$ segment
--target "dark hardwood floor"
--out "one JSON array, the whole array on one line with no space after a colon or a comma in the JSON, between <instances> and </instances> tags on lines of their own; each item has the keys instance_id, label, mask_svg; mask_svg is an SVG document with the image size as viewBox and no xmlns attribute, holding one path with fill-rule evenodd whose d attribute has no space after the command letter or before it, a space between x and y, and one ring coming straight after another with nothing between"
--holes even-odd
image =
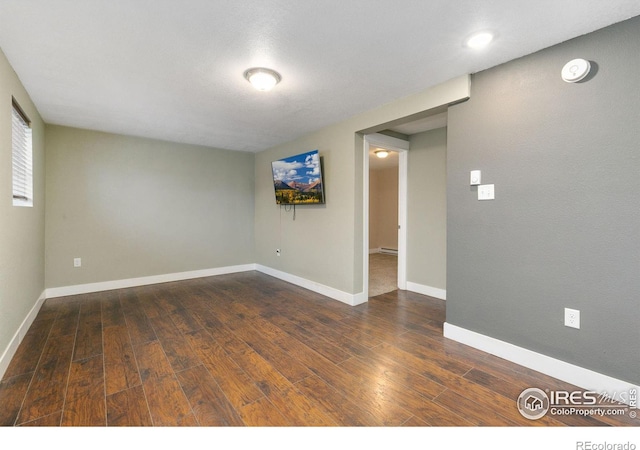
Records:
<instances>
[{"instance_id":1,"label":"dark hardwood floor","mask_svg":"<svg viewBox=\"0 0 640 450\"><path fill-rule=\"evenodd\" d=\"M368 303L354 308L254 271L194 280L47 300L23 341L0 384L0 424L7 426L484 426L615 426L639 424L628 417L547 416L535 422L522 417L516 407L516 399L525 388L577 389L562 382L442 337L445 308L443 301L399 290L370 299Z\"/></svg>"}]
</instances>

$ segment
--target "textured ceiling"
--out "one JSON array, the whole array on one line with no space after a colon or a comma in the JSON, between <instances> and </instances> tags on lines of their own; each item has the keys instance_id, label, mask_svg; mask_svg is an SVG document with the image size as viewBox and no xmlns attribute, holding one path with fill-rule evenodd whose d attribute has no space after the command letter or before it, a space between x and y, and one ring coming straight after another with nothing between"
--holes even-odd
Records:
<instances>
[{"instance_id":1,"label":"textured ceiling","mask_svg":"<svg viewBox=\"0 0 640 450\"><path fill-rule=\"evenodd\" d=\"M640 0L491 0L320 0L316 1L234 0L0 0L0 46L48 123L245 151L259 151L466 73L473 73L640 14ZM265 65L282 73L282 82L270 93L254 91L242 76L245 68ZM493 45L482 51L472 51L462 44L468 34L486 28L498 33Z\"/></svg>"}]
</instances>

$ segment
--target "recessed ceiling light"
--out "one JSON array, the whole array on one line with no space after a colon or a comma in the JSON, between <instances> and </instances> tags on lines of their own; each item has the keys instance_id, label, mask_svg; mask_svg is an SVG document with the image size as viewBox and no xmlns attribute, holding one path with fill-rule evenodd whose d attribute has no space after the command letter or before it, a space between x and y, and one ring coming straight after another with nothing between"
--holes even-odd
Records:
<instances>
[{"instance_id":1,"label":"recessed ceiling light","mask_svg":"<svg viewBox=\"0 0 640 450\"><path fill-rule=\"evenodd\" d=\"M264 91L268 91L281 81L281 76L276 72L267 68L252 68L244 71L244 76L257 90Z\"/></svg>"},{"instance_id":2,"label":"recessed ceiling light","mask_svg":"<svg viewBox=\"0 0 640 450\"><path fill-rule=\"evenodd\" d=\"M380 158L386 158L389 154L389 152L385 150L379 150L374 152L377 157Z\"/></svg>"},{"instance_id":3,"label":"recessed ceiling light","mask_svg":"<svg viewBox=\"0 0 640 450\"><path fill-rule=\"evenodd\" d=\"M494 37L493 33L486 31L482 32L476 33L467 39L466 44L467 47L475 49L480 49L485 47L492 41Z\"/></svg>"}]
</instances>

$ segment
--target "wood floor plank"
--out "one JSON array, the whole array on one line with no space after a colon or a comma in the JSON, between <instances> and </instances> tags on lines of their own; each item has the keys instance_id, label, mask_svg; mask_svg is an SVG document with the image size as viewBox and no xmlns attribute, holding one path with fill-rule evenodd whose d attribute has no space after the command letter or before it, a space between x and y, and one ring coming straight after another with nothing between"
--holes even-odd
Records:
<instances>
[{"instance_id":1,"label":"wood floor plank","mask_svg":"<svg viewBox=\"0 0 640 450\"><path fill-rule=\"evenodd\" d=\"M153 341L133 347L141 375L143 387L153 422L157 426L178 426L183 424L185 420L193 420L191 408L180 386L159 342Z\"/></svg>"},{"instance_id":2,"label":"wood floor plank","mask_svg":"<svg viewBox=\"0 0 640 450\"><path fill-rule=\"evenodd\" d=\"M245 405L252 403L264 395L251 379L227 354L213 339L209 333L205 330L201 330L196 332L190 333L186 336L191 346L209 372L216 381L234 407L238 409Z\"/></svg>"},{"instance_id":3,"label":"wood floor plank","mask_svg":"<svg viewBox=\"0 0 640 450\"><path fill-rule=\"evenodd\" d=\"M178 371L199 365L200 361L182 334L175 325L168 315L149 318L150 322L174 371Z\"/></svg>"},{"instance_id":4,"label":"wood floor plank","mask_svg":"<svg viewBox=\"0 0 640 450\"><path fill-rule=\"evenodd\" d=\"M70 364L72 356L75 335L71 334L65 334L54 339L50 338L45 346L42 356L36 369L29 389L24 399L23 405L17 420L18 424L31 421L58 411L62 411L64 403L64 398L66 391Z\"/></svg>"},{"instance_id":5,"label":"wood floor plank","mask_svg":"<svg viewBox=\"0 0 640 450\"><path fill-rule=\"evenodd\" d=\"M361 384L359 379L349 373L339 366L334 364L298 341L286 342L286 351L293 357L308 367L311 371L353 402L357 402L361 407L373 415L385 425L390 426L399 426L412 415L401 408L384 396L380 396L371 384L367 385Z\"/></svg>"},{"instance_id":6,"label":"wood floor plank","mask_svg":"<svg viewBox=\"0 0 640 450\"><path fill-rule=\"evenodd\" d=\"M448 390L436 398L435 402L449 409L453 412L471 421L474 425L485 426L518 426L516 422L502 416L497 412L485 404L481 404L476 402L464 395Z\"/></svg>"},{"instance_id":7,"label":"wood floor plank","mask_svg":"<svg viewBox=\"0 0 640 450\"><path fill-rule=\"evenodd\" d=\"M446 387L424 376L391 362L375 358L375 351L371 351L371 357L367 358L359 357L354 357L340 364L344 369L353 374L361 374L381 380L387 380L394 384L400 385L428 399L433 399L444 391Z\"/></svg>"},{"instance_id":8,"label":"wood floor plank","mask_svg":"<svg viewBox=\"0 0 640 450\"><path fill-rule=\"evenodd\" d=\"M302 342L332 362L337 364L350 358L353 354L325 338L314 333L282 316L274 315L267 320L276 325L292 337Z\"/></svg>"},{"instance_id":9,"label":"wood floor plank","mask_svg":"<svg viewBox=\"0 0 640 450\"><path fill-rule=\"evenodd\" d=\"M216 315L216 311L219 311L213 306L210 308L204 308L192 311L192 315L207 331L218 344L223 348L226 353L231 354L244 350L247 346L247 344L236 336ZM196 331L200 329L199 327Z\"/></svg>"},{"instance_id":10,"label":"wood floor plank","mask_svg":"<svg viewBox=\"0 0 640 450\"><path fill-rule=\"evenodd\" d=\"M316 375L312 375L296 383L296 387L305 395L312 399L319 404L323 406L325 412L335 421L337 425L345 427L358 426L356 427L364 426L379 427L384 425L383 421L374 415L364 409L360 408L357 404L344 396Z\"/></svg>"},{"instance_id":11,"label":"wood floor plank","mask_svg":"<svg viewBox=\"0 0 640 450\"><path fill-rule=\"evenodd\" d=\"M420 343L406 337L412 333L405 333L387 341L387 343L416 356L430 361L436 364L445 370L461 376L468 372L473 367L471 364L463 362L457 359L449 357L441 352L435 351L426 346L423 339Z\"/></svg>"},{"instance_id":12,"label":"wood floor plank","mask_svg":"<svg viewBox=\"0 0 640 450\"><path fill-rule=\"evenodd\" d=\"M75 346L73 360L75 361L89 358L96 355L100 355L103 353L102 340L102 322L101 305L99 301L94 301L88 300L81 305Z\"/></svg>"},{"instance_id":13,"label":"wood floor plank","mask_svg":"<svg viewBox=\"0 0 640 450\"><path fill-rule=\"evenodd\" d=\"M310 370L294 358L288 352L275 342L282 342L282 338L286 339L285 332L279 333L274 331L274 327L267 327L263 320L256 318L233 323L229 325L233 332L283 374L292 384L312 374Z\"/></svg>"},{"instance_id":14,"label":"wood floor plank","mask_svg":"<svg viewBox=\"0 0 640 450\"><path fill-rule=\"evenodd\" d=\"M291 425L275 406L265 397L261 397L253 402L243 406L239 410L240 415L247 426L256 427L262 426L277 427L285 427Z\"/></svg>"},{"instance_id":15,"label":"wood floor plank","mask_svg":"<svg viewBox=\"0 0 640 450\"><path fill-rule=\"evenodd\" d=\"M75 335L77 329L81 303L78 299L71 300L59 299L58 304L58 313L51 330L50 336L58 336Z\"/></svg>"},{"instance_id":16,"label":"wood floor plank","mask_svg":"<svg viewBox=\"0 0 640 450\"><path fill-rule=\"evenodd\" d=\"M126 323L122 307L120 300L119 291L116 290L104 292L100 301L102 312L103 328L107 328L113 326L126 326Z\"/></svg>"},{"instance_id":17,"label":"wood floor plank","mask_svg":"<svg viewBox=\"0 0 640 450\"><path fill-rule=\"evenodd\" d=\"M21 424L18 426L25 427L25 426L32 427L57 427L61 425L61 421L62 411L58 411L43 417L27 422Z\"/></svg>"},{"instance_id":18,"label":"wood floor plank","mask_svg":"<svg viewBox=\"0 0 640 450\"><path fill-rule=\"evenodd\" d=\"M122 291L120 300L132 343L134 346L156 340L156 335L145 313L141 303L132 289Z\"/></svg>"},{"instance_id":19,"label":"wood floor plank","mask_svg":"<svg viewBox=\"0 0 640 450\"><path fill-rule=\"evenodd\" d=\"M151 426L153 425L142 385L138 385L131 388L119 391L106 397L107 411L107 422L108 426L135 427Z\"/></svg>"},{"instance_id":20,"label":"wood floor plank","mask_svg":"<svg viewBox=\"0 0 640 450\"><path fill-rule=\"evenodd\" d=\"M214 379L204 366L200 365L177 373L177 377L190 404L198 423L202 426L244 426L244 423L233 406L228 400Z\"/></svg>"},{"instance_id":21,"label":"wood floor plank","mask_svg":"<svg viewBox=\"0 0 640 450\"><path fill-rule=\"evenodd\" d=\"M106 396L141 384L141 379L138 370L133 348L131 344L128 331L125 326L111 326L103 330L104 342L104 356Z\"/></svg>"},{"instance_id":22,"label":"wood floor plank","mask_svg":"<svg viewBox=\"0 0 640 450\"><path fill-rule=\"evenodd\" d=\"M316 402L301 394L295 386L275 368L253 350L247 350L241 354L237 354L232 357L238 364L255 382L271 402L293 426L331 426L336 424L322 408Z\"/></svg>"},{"instance_id":23,"label":"wood floor plank","mask_svg":"<svg viewBox=\"0 0 640 450\"><path fill-rule=\"evenodd\" d=\"M86 359L72 362L62 418L62 426L106 426L106 408L104 390L103 360L102 355Z\"/></svg>"},{"instance_id":24,"label":"wood floor plank","mask_svg":"<svg viewBox=\"0 0 640 450\"><path fill-rule=\"evenodd\" d=\"M286 308L278 307L263 316L271 321L271 317L283 317L317 336L334 343L352 355L358 355L369 349L382 343L382 341L376 339L369 335L355 332L349 327L339 322L325 324L304 311L300 311L293 308Z\"/></svg>"},{"instance_id":25,"label":"wood floor plank","mask_svg":"<svg viewBox=\"0 0 640 450\"><path fill-rule=\"evenodd\" d=\"M185 308L173 312L169 316L172 320L181 333L184 334L202 329L203 325L199 322L191 311Z\"/></svg>"},{"instance_id":26,"label":"wood floor plank","mask_svg":"<svg viewBox=\"0 0 640 450\"><path fill-rule=\"evenodd\" d=\"M23 374L8 378L4 378L0 385L0 405L3 405L0 409L0 426L14 426L23 401L34 373L23 373Z\"/></svg>"}]
</instances>

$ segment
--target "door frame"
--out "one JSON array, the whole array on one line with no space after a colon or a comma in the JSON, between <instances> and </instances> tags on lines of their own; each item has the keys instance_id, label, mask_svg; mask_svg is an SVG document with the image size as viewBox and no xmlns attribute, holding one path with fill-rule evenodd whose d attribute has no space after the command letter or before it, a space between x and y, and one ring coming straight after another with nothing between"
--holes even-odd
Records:
<instances>
[{"instance_id":1,"label":"door frame","mask_svg":"<svg viewBox=\"0 0 640 450\"><path fill-rule=\"evenodd\" d=\"M369 273L369 200L370 196L369 169L369 155L370 147L376 147L398 152L399 159L398 178L398 288L406 291L407 277L407 193L408 151L410 147L410 142L378 133L364 135L363 188L363 291L364 296L368 301Z\"/></svg>"}]
</instances>

